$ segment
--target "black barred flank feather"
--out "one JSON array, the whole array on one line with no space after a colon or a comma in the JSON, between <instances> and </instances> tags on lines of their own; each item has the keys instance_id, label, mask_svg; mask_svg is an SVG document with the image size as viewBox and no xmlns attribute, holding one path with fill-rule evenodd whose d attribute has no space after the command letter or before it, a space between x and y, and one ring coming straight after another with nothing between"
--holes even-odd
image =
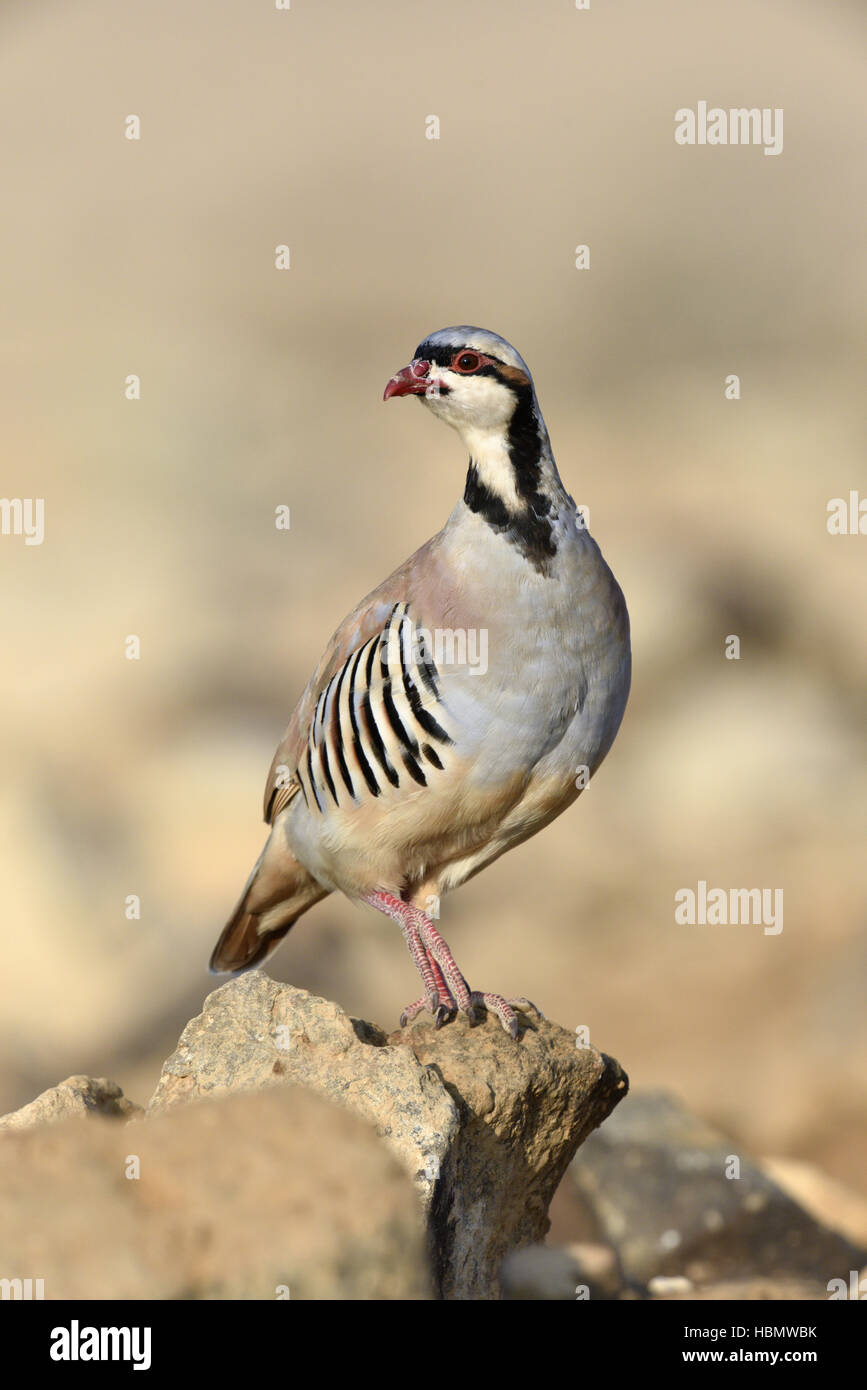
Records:
<instances>
[{"instance_id":1,"label":"black barred flank feather","mask_svg":"<svg viewBox=\"0 0 867 1390\"><path fill-rule=\"evenodd\" d=\"M371 795L381 796L386 781L395 788L403 786L402 769L417 786L428 786L425 765L442 772L444 761L431 747L430 739L451 746L452 738L429 706L440 705L438 669L420 643L415 651L416 635L407 604L395 604L384 629L355 651L332 678L316 705L304 755L297 769L297 777L308 808L325 813L331 800L336 807L347 804L344 783L354 804L363 792L362 779ZM348 685L348 702L341 706L340 693L345 680Z\"/></svg>"}]
</instances>

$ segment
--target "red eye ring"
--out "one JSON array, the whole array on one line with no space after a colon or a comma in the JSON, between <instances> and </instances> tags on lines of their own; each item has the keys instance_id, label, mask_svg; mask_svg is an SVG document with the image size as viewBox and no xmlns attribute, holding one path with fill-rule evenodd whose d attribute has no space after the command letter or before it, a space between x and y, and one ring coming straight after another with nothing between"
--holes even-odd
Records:
<instances>
[{"instance_id":1,"label":"red eye ring","mask_svg":"<svg viewBox=\"0 0 867 1390\"><path fill-rule=\"evenodd\" d=\"M478 370L482 363L482 358L478 353L471 351L462 351L453 358L451 365L452 369L463 374L469 374Z\"/></svg>"}]
</instances>

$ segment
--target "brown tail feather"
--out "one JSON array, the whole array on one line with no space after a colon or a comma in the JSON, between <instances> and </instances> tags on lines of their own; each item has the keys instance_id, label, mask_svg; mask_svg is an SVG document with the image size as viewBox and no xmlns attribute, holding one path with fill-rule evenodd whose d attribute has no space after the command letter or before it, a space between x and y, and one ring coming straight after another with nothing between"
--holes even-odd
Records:
<instances>
[{"instance_id":1,"label":"brown tail feather","mask_svg":"<svg viewBox=\"0 0 867 1390\"><path fill-rule=\"evenodd\" d=\"M288 856L285 847L275 853L273 835L255 866L239 902L219 938L210 959L209 968L213 973L237 973L254 967L270 955L298 918L316 902L327 895L327 891L300 865Z\"/></svg>"},{"instance_id":2,"label":"brown tail feather","mask_svg":"<svg viewBox=\"0 0 867 1390\"><path fill-rule=\"evenodd\" d=\"M261 931L261 915L238 910L222 931L210 959L209 968L213 973L238 973L251 968L262 962L276 947L305 909L303 906L299 911L293 912L285 923L274 929Z\"/></svg>"}]
</instances>

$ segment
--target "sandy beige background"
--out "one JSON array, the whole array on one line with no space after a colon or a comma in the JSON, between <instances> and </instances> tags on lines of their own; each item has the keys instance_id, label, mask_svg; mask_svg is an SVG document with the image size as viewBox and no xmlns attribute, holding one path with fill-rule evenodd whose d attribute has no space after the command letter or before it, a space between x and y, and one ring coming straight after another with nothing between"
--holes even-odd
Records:
<instances>
[{"instance_id":1,"label":"sandy beige background","mask_svg":"<svg viewBox=\"0 0 867 1390\"><path fill-rule=\"evenodd\" d=\"M2 932L0 1111L74 1071L111 1075L142 1101L180 1027L213 985L204 962L263 840L259 799L274 745L330 631L355 601L442 523L464 484L461 443L411 402L381 403L383 385L429 330L468 320L504 333L530 362L562 473L626 592L634 623L634 690L620 738L594 786L562 820L445 902L443 928L471 981L532 997L569 1029L584 1024L640 1085L663 1083L760 1152L802 1156L862 1185L867 1142L864 538L828 535L827 500L867 486L864 458L864 9L785 0L603 4L378 0L370 4L207 0L19 4L0 15L3 144L2 393L4 496L46 498L45 544L0 537ZM274 973L387 1025L416 991L413 967L392 924L329 899L301 922L273 962ZM784 153L675 145L674 111L699 102L784 108ZM785 889L784 932L674 925L674 892L697 884ZM126 374L141 375L142 400L124 400ZM724 377L741 375L742 400L724 400ZM727 634L741 636L741 661L723 659ZM291 246L291 271L273 268L277 244ZM587 242L592 268L575 271L574 246ZM125 920L124 899L141 895L141 921ZM279 503L292 507L288 534L272 524ZM141 141L123 138L128 114L141 116ZM141 637L141 661L123 657L128 633ZM425 139L427 115L440 117L441 140Z\"/></svg>"}]
</instances>

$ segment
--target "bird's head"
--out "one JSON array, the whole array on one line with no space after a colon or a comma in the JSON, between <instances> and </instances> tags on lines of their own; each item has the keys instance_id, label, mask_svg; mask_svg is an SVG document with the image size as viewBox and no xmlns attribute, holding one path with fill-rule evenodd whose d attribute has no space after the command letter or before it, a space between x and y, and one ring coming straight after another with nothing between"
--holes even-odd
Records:
<instances>
[{"instance_id":1,"label":"bird's head","mask_svg":"<svg viewBox=\"0 0 867 1390\"><path fill-rule=\"evenodd\" d=\"M459 432L470 455L462 506L486 521L494 532L512 544L543 573L558 551L554 528L562 508L575 508L562 486L552 455L547 431L539 409L530 372L522 358L506 340L487 330L461 325L430 334L418 347L411 363L393 376L385 388L384 397L415 395L436 415Z\"/></svg>"},{"instance_id":2,"label":"bird's head","mask_svg":"<svg viewBox=\"0 0 867 1390\"><path fill-rule=\"evenodd\" d=\"M457 430L471 447L485 436L507 434L519 405L529 406L536 415L536 403L531 375L524 361L511 345L496 334L476 327L460 326L440 330L427 337L417 348L411 363L392 376L385 389L384 397L416 395L434 414Z\"/></svg>"}]
</instances>

